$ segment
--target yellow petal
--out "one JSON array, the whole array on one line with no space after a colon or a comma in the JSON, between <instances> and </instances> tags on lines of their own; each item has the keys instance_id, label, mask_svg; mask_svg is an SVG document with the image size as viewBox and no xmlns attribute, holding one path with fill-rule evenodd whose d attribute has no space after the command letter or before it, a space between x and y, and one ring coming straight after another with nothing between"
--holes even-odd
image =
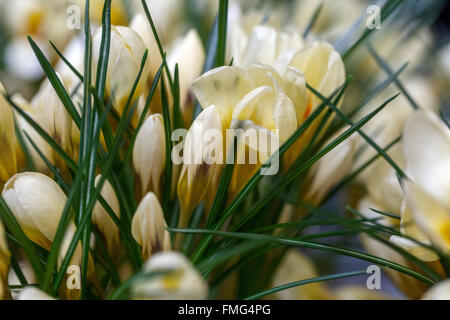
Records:
<instances>
[{"instance_id":1,"label":"yellow petal","mask_svg":"<svg viewBox=\"0 0 450 320\"><path fill-rule=\"evenodd\" d=\"M231 119L231 115L238 102L242 100L242 98L254 88L251 80L248 75L243 69L236 67L221 67L212 70L204 74L193 83L192 86L193 91L200 104L204 109L212 105L216 106L224 118L224 121L229 122Z\"/></svg>"},{"instance_id":2,"label":"yellow petal","mask_svg":"<svg viewBox=\"0 0 450 320\"><path fill-rule=\"evenodd\" d=\"M416 184L409 181L405 181L405 194L408 207L411 209L413 219L424 233L428 235L432 243L445 252L450 253L450 210L420 187Z\"/></svg>"}]
</instances>

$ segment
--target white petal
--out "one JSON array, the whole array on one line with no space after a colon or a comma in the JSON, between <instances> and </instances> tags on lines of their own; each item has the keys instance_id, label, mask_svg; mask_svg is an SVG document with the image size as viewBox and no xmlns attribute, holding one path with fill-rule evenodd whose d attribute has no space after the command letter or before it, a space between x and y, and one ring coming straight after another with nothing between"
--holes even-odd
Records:
<instances>
[{"instance_id":1,"label":"white petal","mask_svg":"<svg viewBox=\"0 0 450 320\"><path fill-rule=\"evenodd\" d=\"M416 183L422 187L425 191L445 205L450 208L450 131L440 119L433 112L424 110L413 114L407 122L404 129L403 140L404 152L407 164L407 172Z\"/></svg>"}]
</instances>

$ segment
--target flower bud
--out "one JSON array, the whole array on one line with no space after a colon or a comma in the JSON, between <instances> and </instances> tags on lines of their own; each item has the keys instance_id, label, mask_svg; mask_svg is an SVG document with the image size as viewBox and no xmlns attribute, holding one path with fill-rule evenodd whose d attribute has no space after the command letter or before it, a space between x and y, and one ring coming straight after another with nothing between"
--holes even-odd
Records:
<instances>
[{"instance_id":1,"label":"flower bud","mask_svg":"<svg viewBox=\"0 0 450 320\"><path fill-rule=\"evenodd\" d=\"M22 290L20 294L18 295L17 300L57 300L46 293L39 289L35 287L29 286Z\"/></svg>"},{"instance_id":2,"label":"flower bud","mask_svg":"<svg viewBox=\"0 0 450 320\"><path fill-rule=\"evenodd\" d=\"M188 127L192 118L194 103L194 99L191 98L190 88L194 80L200 76L204 65L205 55L201 40L197 32L192 28L183 38L176 40L174 45L169 54L167 60L173 78L175 71L175 65L178 64L179 70L179 86L180 106L186 127Z\"/></svg>"},{"instance_id":3,"label":"flower bud","mask_svg":"<svg viewBox=\"0 0 450 320\"><path fill-rule=\"evenodd\" d=\"M223 126L220 112L216 106L210 106L201 112L191 126L184 141L183 156L183 165L177 187L177 191L180 202L181 210L179 222L179 227L186 227L195 208L203 201L217 163L223 163ZM214 136L215 132L219 136Z\"/></svg>"},{"instance_id":4,"label":"flower bud","mask_svg":"<svg viewBox=\"0 0 450 320\"><path fill-rule=\"evenodd\" d=\"M114 108L120 116L122 114L140 69L143 56L146 49L142 39L135 31L127 27L121 27L111 26L111 44L110 49L106 83L106 93L112 100ZM94 68L93 73L96 73L96 67L99 61L102 32L101 27L93 34L93 64ZM133 98L139 97L143 89L149 74L149 64L147 60Z\"/></svg>"},{"instance_id":5,"label":"flower bud","mask_svg":"<svg viewBox=\"0 0 450 320\"><path fill-rule=\"evenodd\" d=\"M7 293L8 284L7 281L8 272L10 261L10 253L7 246L5 234L2 223L0 221L0 300L6 298L8 294Z\"/></svg>"},{"instance_id":6,"label":"flower bud","mask_svg":"<svg viewBox=\"0 0 450 320\"><path fill-rule=\"evenodd\" d=\"M155 114L147 118L137 135L133 151L133 162L134 168L139 179L141 191L141 195L144 196L147 192L152 191L159 197L161 193L161 181L166 159L165 150L165 138L163 118L160 114Z\"/></svg>"},{"instance_id":7,"label":"flower bud","mask_svg":"<svg viewBox=\"0 0 450 320\"><path fill-rule=\"evenodd\" d=\"M145 261L153 254L162 251L169 251L171 247L169 232L166 229L167 225L164 216L163 211L157 198L154 194L150 192L143 198L138 207L132 221L132 234L134 238L142 247L142 255Z\"/></svg>"},{"instance_id":8,"label":"flower bud","mask_svg":"<svg viewBox=\"0 0 450 320\"><path fill-rule=\"evenodd\" d=\"M145 264L144 269L147 273L156 272L167 272L167 273L139 282L132 289L132 294L135 299L177 300L182 300L186 299L195 300L199 300L206 299L208 293L208 289L207 285L200 274L184 256L177 252L165 252L153 255Z\"/></svg>"},{"instance_id":9,"label":"flower bud","mask_svg":"<svg viewBox=\"0 0 450 320\"><path fill-rule=\"evenodd\" d=\"M4 96L5 90L1 82L0 83L0 151L0 184L5 182L13 175L17 172L16 159L16 154L15 149L16 141L14 125L14 119L13 112L7 101Z\"/></svg>"},{"instance_id":10,"label":"flower bud","mask_svg":"<svg viewBox=\"0 0 450 320\"><path fill-rule=\"evenodd\" d=\"M30 138L44 156L52 163L54 162L54 155L52 147L48 144L36 130L30 125L28 121L21 116L16 113L17 124L20 132L25 132ZM42 158L35 149L26 137L27 136L23 135L25 145L30 155L32 161L37 171L49 175L50 171ZM13 95L12 98L13 102L18 106L25 112L33 119L37 122L36 116L32 113L33 111L28 101L20 95Z\"/></svg>"},{"instance_id":11,"label":"flower bud","mask_svg":"<svg viewBox=\"0 0 450 320\"><path fill-rule=\"evenodd\" d=\"M92 217L92 222L98 229L105 241L106 247L110 256L114 258L118 256L120 245L120 235L118 227L101 203L97 201L93 208ZM106 180L105 180L100 193L103 198L114 212L117 217L120 218L120 207L118 199L114 190L110 183ZM98 175L95 180L95 185L97 186L102 176Z\"/></svg>"},{"instance_id":12,"label":"flower bud","mask_svg":"<svg viewBox=\"0 0 450 320\"><path fill-rule=\"evenodd\" d=\"M2 194L3 198L15 217L21 228L29 239L44 248L50 251L67 198L59 186L51 179L45 175L39 173L29 172L14 175L5 185ZM67 227L59 250L58 265L60 265L66 254L76 229L75 225L71 220ZM79 242L70 261L71 265L80 265L82 252L80 243ZM62 295L68 298L77 298L80 291L63 290Z\"/></svg>"},{"instance_id":13,"label":"flower bud","mask_svg":"<svg viewBox=\"0 0 450 320\"><path fill-rule=\"evenodd\" d=\"M66 196L59 186L50 178L42 174L38 173L27 172L14 175L5 185L3 189L2 195L27 237L49 251L55 235L58 225L66 200Z\"/></svg>"},{"instance_id":14,"label":"flower bud","mask_svg":"<svg viewBox=\"0 0 450 320\"><path fill-rule=\"evenodd\" d=\"M35 116L37 121L47 133L51 136L54 141L60 145L65 152L71 155L73 151L72 140L71 142L72 124L72 118L66 109L49 81L44 81L35 97L31 101L32 114ZM57 166L64 163L59 157L55 156L55 161L58 160Z\"/></svg>"}]
</instances>

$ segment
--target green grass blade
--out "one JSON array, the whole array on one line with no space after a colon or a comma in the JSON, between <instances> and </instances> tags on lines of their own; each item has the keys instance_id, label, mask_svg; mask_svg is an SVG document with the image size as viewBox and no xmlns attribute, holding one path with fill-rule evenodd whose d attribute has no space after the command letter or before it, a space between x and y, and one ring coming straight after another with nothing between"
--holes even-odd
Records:
<instances>
[{"instance_id":1,"label":"green grass blade","mask_svg":"<svg viewBox=\"0 0 450 320\"><path fill-rule=\"evenodd\" d=\"M322 1L316 8L313 13L309 22L303 34L303 38L306 39L314 26L319 16L324 4L323 1Z\"/></svg>"},{"instance_id":2,"label":"green grass blade","mask_svg":"<svg viewBox=\"0 0 450 320\"><path fill-rule=\"evenodd\" d=\"M47 59L43 53L31 37L28 37L29 42L37 58L49 80L53 88L63 104L67 111L70 115L79 129L81 120L77 110L69 94L66 90L63 84L57 75L50 63Z\"/></svg>"},{"instance_id":3,"label":"green grass blade","mask_svg":"<svg viewBox=\"0 0 450 320\"><path fill-rule=\"evenodd\" d=\"M325 276L321 276L292 282L272 288L259 293L253 295L244 299L245 300L255 300L271 294L285 290L296 287L313 283L322 282L331 280L352 277L367 274L367 270L359 270L361 271L356 271L341 273L334 274Z\"/></svg>"},{"instance_id":4,"label":"green grass blade","mask_svg":"<svg viewBox=\"0 0 450 320\"><path fill-rule=\"evenodd\" d=\"M5 97L10 104L36 131L51 147L66 163L73 171L77 171L77 165L63 149L59 146L41 126L24 111L18 106L13 102L9 96L5 95Z\"/></svg>"},{"instance_id":5,"label":"green grass blade","mask_svg":"<svg viewBox=\"0 0 450 320\"><path fill-rule=\"evenodd\" d=\"M420 280L429 285L433 285L435 281L415 271L389 260L378 257L355 250L337 247L330 245L321 243L297 240L295 239L279 237L268 235L221 231L196 229L180 229L170 228L171 232L202 234L207 234L217 236L246 240L257 241L269 243L275 243L283 246L302 247L351 257L371 262L400 272Z\"/></svg>"},{"instance_id":6,"label":"green grass blade","mask_svg":"<svg viewBox=\"0 0 450 320\"><path fill-rule=\"evenodd\" d=\"M366 142L371 146L395 169L397 173L401 178L405 178L406 174L403 171L389 155L385 153L383 149L361 130L356 130ZM332 103L330 103L329 106L334 112L350 126L354 125L354 123L340 111L338 107ZM308 84L307 83L307 88L315 95L320 99L325 102L326 98Z\"/></svg>"},{"instance_id":7,"label":"green grass blade","mask_svg":"<svg viewBox=\"0 0 450 320\"><path fill-rule=\"evenodd\" d=\"M376 51L370 43L369 42L368 47L369 51L372 56L380 67L387 73L387 75L391 76L393 75L393 71L387 62L383 60L383 59ZM420 108L416 101L415 101L397 77L396 76L394 81L399 90L403 93L405 97L411 105L412 106L414 110L419 110Z\"/></svg>"},{"instance_id":8,"label":"green grass blade","mask_svg":"<svg viewBox=\"0 0 450 320\"><path fill-rule=\"evenodd\" d=\"M66 59L66 58L60 51L52 41L49 41L49 42L57 54L60 58L66 65L75 75L81 82L84 82L83 75L74 67L70 61Z\"/></svg>"},{"instance_id":9,"label":"green grass blade","mask_svg":"<svg viewBox=\"0 0 450 320\"><path fill-rule=\"evenodd\" d=\"M227 38L227 28L228 6L228 0L219 0L218 24L218 34L217 49L217 53L215 61L215 67L219 67L225 65L226 44Z\"/></svg>"}]
</instances>

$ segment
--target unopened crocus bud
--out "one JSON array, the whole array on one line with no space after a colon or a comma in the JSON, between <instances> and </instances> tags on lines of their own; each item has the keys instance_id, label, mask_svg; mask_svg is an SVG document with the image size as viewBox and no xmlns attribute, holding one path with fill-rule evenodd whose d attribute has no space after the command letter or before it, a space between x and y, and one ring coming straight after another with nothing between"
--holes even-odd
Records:
<instances>
[{"instance_id":1,"label":"unopened crocus bud","mask_svg":"<svg viewBox=\"0 0 450 320\"><path fill-rule=\"evenodd\" d=\"M73 121L69 113L66 109L49 81L45 81L41 86L38 92L31 102L32 113L36 118L37 121L46 132L51 136L54 141L60 145L65 152L71 155L73 151L72 140L71 142L72 125ZM58 158L60 157L55 156L55 161L59 159L58 166L63 164L63 161Z\"/></svg>"},{"instance_id":2,"label":"unopened crocus bud","mask_svg":"<svg viewBox=\"0 0 450 320\"><path fill-rule=\"evenodd\" d=\"M3 189L2 196L11 210L22 229L29 239L35 242L44 248L50 250L66 200L66 196L59 186L51 179L45 175L39 173L27 172L14 175L5 185Z\"/></svg>"},{"instance_id":3,"label":"unopened crocus bud","mask_svg":"<svg viewBox=\"0 0 450 320\"><path fill-rule=\"evenodd\" d=\"M45 141L42 137L30 124L27 120L20 115L16 113L17 125L19 129L23 134L24 143L28 151L32 161L37 171L46 174L50 174L50 171L43 159L36 150L25 135L25 132L37 147L44 156L52 163L54 162L54 155L52 147ZM12 101L24 111L29 116L36 121L38 117L33 114L33 110L30 104L23 96L19 95L12 96ZM20 150L22 148L19 146Z\"/></svg>"},{"instance_id":4,"label":"unopened crocus bud","mask_svg":"<svg viewBox=\"0 0 450 320\"><path fill-rule=\"evenodd\" d=\"M10 253L8 249L6 241L5 234L2 223L0 221L0 300L6 298L8 293L7 292L7 278L10 261Z\"/></svg>"},{"instance_id":5,"label":"unopened crocus bud","mask_svg":"<svg viewBox=\"0 0 450 320\"><path fill-rule=\"evenodd\" d=\"M17 300L57 300L36 287L29 286L22 290L20 294L18 295Z\"/></svg>"},{"instance_id":6,"label":"unopened crocus bud","mask_svg":"<svg viewBox=\"0 0 450 320\"><path fill-rule=\"evenodd\" d=\"M118 256L120 245L120 235L119 230L116 224L101 203L97 201L93 209L92 216L92 223L96 226L103 237L110 256L114 258ZM100 194L119 219L120 217L120 207L118 199L114 190L110 183L105 179ZM97 186L101 179L100 175L95 178L95 185Z\"/></svg>"},{"instance_id":7,"label":"unopened crocus bud","mask_svg":"<svg viewBox=\"0 0 450 320\"><path fill-rule=\"evenodd\" d=\"M145 261L152 255L160 251L169 251L171 247L170 238L170 234L166 229L167 225L164 216L163 211L155 194L150 192L143 198L138 207L132 221L132 234L134 238L142 247L142 255Z\"/></svg>"},{"instance_id":8,"label":"unopened crocus bud","mask_svg":"<svg viewBox=\"0 0 450 320\"><path fill-rule=\"evenodd\" d=\"M152 256L145 264L144 269L146 273L159 272L165 272L164 274L156 276L147 280L144 279L135 285L132 289L133 298L138 299L177 300L182 300L186 299L195 300L199 300L206 299L208 293L208 289L207 285L200 274L188 260L180 253L171 251L171 252L158 253Z\"/></svg>"},{"instance_id":9,"label":"unopened crocus bud","mask_svg":"<svg viewBox=\"0 0 450 320\"><path fill-rule=\"evenodd\" d=\"M203 201L217 163L223 163L223 127L221 115L217 107L212 105L201 112L191 126L185 139L183 151L183 166L178 183L177 190L178 196L180 200L181 210L179 222L179 227L186 227L195 208Z\"/></svg>"},{"instance_id":10,"label":"unopened crocus bud","mask_svg":"<svg viewBox=\"0 0 450 320\"><path fill-rule=\"evenodd\" d=\"M175 65L178 64L179 73L180 99L180 106L186 127L188 127L192 118L194 103L194 99L191 98L190 88L194 80L200 76L204 65L205 55L201 40L197 32L192 28L183 38L176 40L174 45L168 56L167 61L173 77L175 72Z\"/></svg>"},{"instance_id":11,"label":"unopened crocus bud","mask_svg":"<svg viewBox=\"0 0 450 320\"><path fill-rule=\"evenodd\" d=\"M66 196L57 183L44 174L31 172L25 172L13 176L5 185L3 189L2 196L25 234L29 239L44 248L50 250L67 200ZM67 227L59 252L59 259L59 265L66 254L76 229L75 225L71 220ZM72 266L81 264L81 245L78 244L70 262ZM77 298L79 290L74 297L74 291L62 293L64 296L70 298Z\"/></svg>"},{"instance_id":12,"label":"unopened crocus bud","mask_svg":"<svg viewBox=\"0 0 450 320\"><path fill-rule=\"evenodd\" d=\"M119 115L122 115L128 99L140 69L143 56L146 49L142 39L135 31L127 27L111 26L111 44L110 49L106 83L106 93L112 100L114 108ZM94 74L100 57L100 50L102 35L102 31L100 27L93 35L93 56ZM133 98L139 97L149 74L149 63L147 62L144 68Z\"/></svg>"},{"instance_id":13,"label":"unopened crocus bud","mask_svg":"<svg viewBox=\"0 0 450 320\"><path fill-rule=\"evenodd\" d=\"M163 117L158 113L147 118L137 135L133 151L133 165L139 179L142 197L148 192L152 191L159 197L161 193L161 180L165 165L166 158L165 153L165 139Z\"/></svg>"},{"instance_id":14,"label":"unopened crocus bud","mask_svg":"<svg viewBox=\"0 0 450 320\"><path fill-rule=\"evenodd\" d=\"M1 82L0 83L0 151L0 184L5 182L13 175L17 172L16 162L15 143L14 120L13 112L7 101L4 96L5 90Z\"/></svg>"}]
</instances>

